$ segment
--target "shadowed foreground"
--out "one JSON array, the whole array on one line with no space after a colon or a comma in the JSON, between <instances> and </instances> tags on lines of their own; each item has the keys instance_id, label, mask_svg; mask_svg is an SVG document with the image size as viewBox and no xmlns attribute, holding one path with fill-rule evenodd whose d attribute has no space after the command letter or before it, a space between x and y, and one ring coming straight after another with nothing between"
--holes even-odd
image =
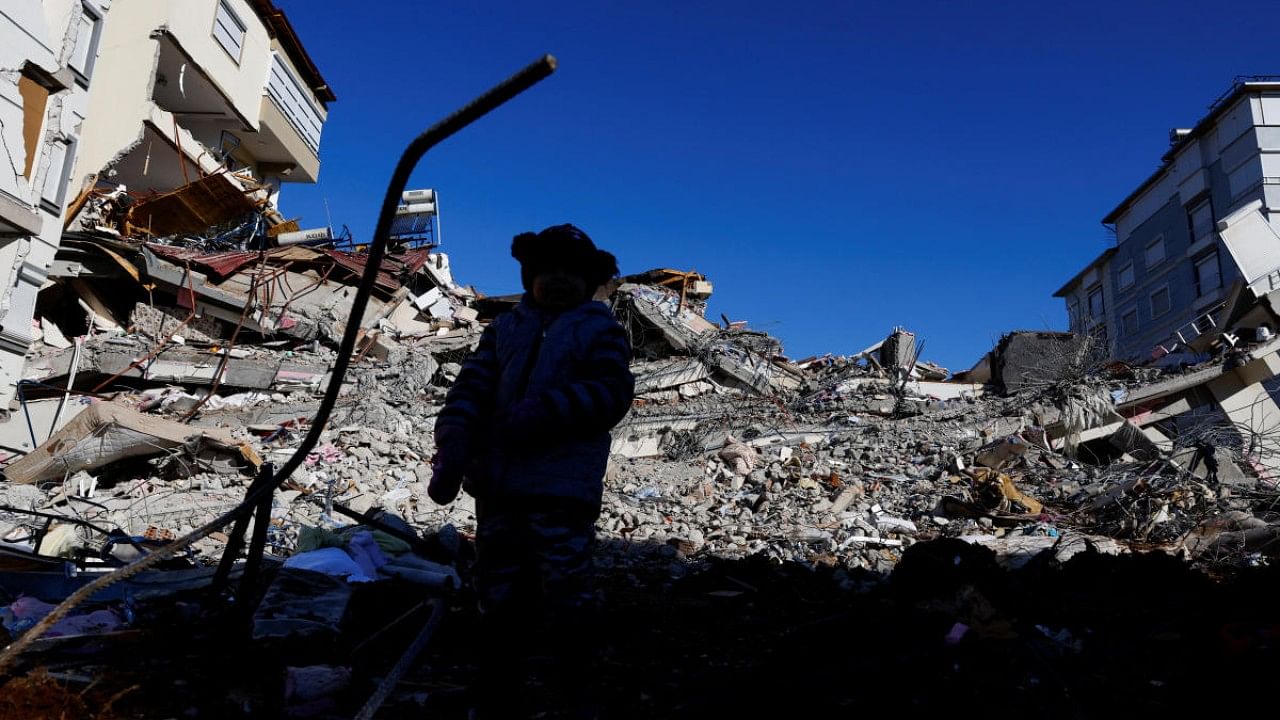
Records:
<instances>
[{"instance_id":1,"label":"shadowed foreground","mask_svg":"<svg viewBox=\"0 0 1280 720\"><path fill-rule=\"evenodd\" d=\"M767 716L766 707L782 707L795 716L876 709L914 715L960 711L1034 713L1035 717L1085 717L1207 709L1262 683L1280 664L1280 624L1273 611L1280 575L1274 568L1255 568L1214 580L1165 555L1079 555L1061 565L1039 558L1014 572L999 568L989 550L943 539L911 547L889 580L754 559L704 562L679 580L671 580L669 554L636 546L629 568L601 574L607 592L606 659L599 667L607 718ZM132 642L68 649L31 657L45 669L10 682L0 694L0 718L280 717L284 712L284 667L297 659L240 643L232 620L184 622L179 602L169 630L140 632ZM326 649L332 659L353 658L350 686L332 704L314 706L312 717L352 717L425 620L412 592L389 592L385 585L357 593L339 646ZM476 617L467 598L460 598L431 644L376 716L381 718L466 717L464 688L472 681ZM530 716L557 717L554 700L542 689L550 659L532 657L526 702ZM325 663L326 648L305 648L307 663ZM407 610L413 611L391 631L374 634Z\"/></svg>"}]
</instances>

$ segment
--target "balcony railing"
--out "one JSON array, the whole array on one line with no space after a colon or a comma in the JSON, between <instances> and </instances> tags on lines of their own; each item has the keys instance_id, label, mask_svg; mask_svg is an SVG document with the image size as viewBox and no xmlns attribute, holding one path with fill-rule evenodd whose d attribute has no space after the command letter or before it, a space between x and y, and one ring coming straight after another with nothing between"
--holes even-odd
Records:
<instances>
[{"instance_id":1,"label":"balcony railing","mask_svg":"<svg viewBox=\"0 0 1280 720\"><path fill-rule=\"evenodd\" d=\"M272 63L265 94L269 96L313 153L318 155L318 149L324 121L311 96L311 92L303 86L291 69L281 58L278 53L273 53Z\"/></svg>"},{"instance_id":2,"label":"balcony railing","mask_svg":"<svg viewBox=\"0 0 1280 720\"><path fill-rule=\"evenodd\" d=\"M1153 357L1160 357L1187 346L1196 339L1207 333L1212 332L1218 329L1218 320L1214 316L1224 310L1226 306L1226 301L1216 304L1207 311L1190 322L1179 327L1170 338L1153 349ZM1230 344L1235 345L1236 338L1224 332L1224 336Z\"/></svg>"}]
</instances>

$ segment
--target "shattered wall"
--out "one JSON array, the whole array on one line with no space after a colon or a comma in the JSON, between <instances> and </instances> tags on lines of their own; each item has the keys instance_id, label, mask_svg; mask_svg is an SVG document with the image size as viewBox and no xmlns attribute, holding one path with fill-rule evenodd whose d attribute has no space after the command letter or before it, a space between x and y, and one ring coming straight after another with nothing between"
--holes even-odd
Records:
<instances>
[{"instance_id":1,"label":"shattered wall","mask_svg":"<svg viewBox=\"0 0 1280 720\"><path fill-rule=\"evenodd\" d=\"M1005 336L998 345L995 354L993 381L1006 393L1016 393L1027 388L1042 387L1059 382L1070 372L1076 361L1075 357L1084 341L1081 337L1067 333L1014 332Z\"/></svg>"},{"instance_id":2,"label":"shattered wall","mask_svg":"<svg viewBox=\"0 0 1280 720\"><path fill-rule=\"evenodd\" d=\"M96 70L100 78L91 94L89 105L94 120L84 128L81 151L72 177L82 180L106 167L121 154L144 140L143 123L150 116L151 100L160 54L159 42L151 34L164 25L169 3L156 0L126 0L118 3L103 30L101 44L103 50Z\"/></svg>"},{"instance_id":3,"label":"shattered wall","mask_svg":"<svg viewBox=\"0 0 1280 720\"><path fill-rule=\"evenodd\" d=\"M235 169L252 168L258 180L314 182L320 165L316 151L298 142L296 129L272 104L267 92L277 48L254 8L244 0L228 0L228 6L244 26L238 57L233 57L212 34L218 0L122 0L104 27L99 72L103 79L94 89L91 99L92 119L85 130L81 158L73 176L81 180L105 168L107 181L130 184L130 189L164 191L219 169L224 150L235 159ZM321 124L326 116L324 102L300 85L301 102L314 109ZM185 162L191 165L176 183L173 176ZM285 73L296 71L284 61Z\"/></svg>"}]
</instances>

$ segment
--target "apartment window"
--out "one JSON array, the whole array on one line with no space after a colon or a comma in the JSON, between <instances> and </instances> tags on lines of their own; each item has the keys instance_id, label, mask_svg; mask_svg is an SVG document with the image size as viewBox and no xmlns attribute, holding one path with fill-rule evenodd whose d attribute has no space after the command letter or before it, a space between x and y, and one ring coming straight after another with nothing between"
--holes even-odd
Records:
<instances>
[{"instance_id":1,"label":"apartment window","mask_svg":"<svg viewBox=\"0 0 1280 720\"><path fill-rule=\"evenodd\" d=\"M1099 319L1103 316L1104 308L1103 289L1099 286L1089 291L1088 298L1089 317L1095 319Z\"/></svg>"},{"instance_id":2,"label":"apartment window","mask_svg":"<svg viewBox=\"0 0 1280 720\"><path fill-rule=\"evenodd\" d=\"M1163 235L1157 237L1146 246L1145 253L1145 263L1147 267L1151 267L1162 262L1165 258L1165 248Z\"/></svg>"},{"instance_id":3,"label":"apartment window","mask_svg":"<svg viewBox=\"0 0 1280 720\"><path fill-rule=\"evenodd\" d=\"M101 14L91 3L85 2L81 4L82 11L76 31L76 39L69 65L75 74L78 84L86 87L91 76L99 44L102 20Z\"/></svg>"},{"instance_id":4,"label":"apartment window","mask_svg":"<svg viewBox=\"0 0 1280 720\"><path fill-rule=\"evenodd\" d=\"M1130 336L1135 335L1138 330L1138 324L1137 309L1135 308L1125 313L1122 317L1122 328L1125 335Z\"/></svg>"},{"instance_id":5,"label":"apartment window","mask_svg":"<svg viewBox=\"0 0 1280 720\"><path fill-rule=\"evenodd\" d=\"M41 205L46 211L61 215L71 168L70 164L74 156L73 143L59 140L50 144L50 151L41 191Z\"/></svg>"},{"instance_id":6,"label":"apartment window","mask_svg":"<svg viewBox=\"0 0 1280 720\"><path fill-rule=\"evenodd\" d=\"M217 10L212 35L237 64L239 63L246 30L246 26L231 8L226 0L220 0Z\"/></svg>"},{"instance_id":7,"label":"apartment window","mask_svg":"<svg viewBox=\"0 0 1280 720\"><path fill-rule=\"evenodd\" d=\"M1151 313L1152 318L1158 318L1169 312L1171 306L1169 290L1167 286L1157 290L1150 295Z\"/></svg>"},{"instance_id":8,"label":"apartment window","mask_svg":"<svg viewBox=\"0 0 1280 720\"><path fill-rule=\"evenodd\" d=\"M1191 238L1193 244L1211 235L1214 229L1213 207L1210 200L1207 198L1189 207L1188 216Z\"/></svg>"},{"instance_id":9,"label":"apartment window","mask_svg":"<svg viewBox=\"0 0 1280 720\"><path fill-rule=\"evenodd\" d=\"M1132 263L1128 263L1119 270L1118 279L1118 287L1122 290L1126 289L1134 285L1135 281L1134 269Z\"/></svg>"},{"instance_id":10,"label":"apartment window","mask_svg":"<svg viewBox=\"0 0 1280 720\"><path fill-rule=\"evenodd\" d=\"M1212 252L1202 256L1194 261L1195 280L1197 297L1201 297L1221 287L1222 283L1220 261L1218 252L1215 248Z\"/></svg>"},{"instance_id":11,"label":"apartment window","mask_svg":"<svg viewBox=\"0 0 1280 720\"><path fill-rule=\"evenodd\" d=\"M1070 326L1073 330L1082 324L1082 318L1080 314L1080 303L1074 299L1068 302L1068 317Z\"/></svg>"}]
</instances>

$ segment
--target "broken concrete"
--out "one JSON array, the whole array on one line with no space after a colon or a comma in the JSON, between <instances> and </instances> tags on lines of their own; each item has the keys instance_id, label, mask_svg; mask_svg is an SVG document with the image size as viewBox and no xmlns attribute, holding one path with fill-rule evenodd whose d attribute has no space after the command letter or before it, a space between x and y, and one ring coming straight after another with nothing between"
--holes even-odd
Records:
<instances>
[{"instance_id":1,"label":"broken concrete","mask_svg":"<svg viewBox=\"0 0 1280 720\"><path fill-rule=\"evenodd\" d=\"M64 476L83 470L92 470L129 457L148 456L193 443L228 453L241 454L241 443L225 431L194 428L153 416L148 416L124 406L112 403L97 403L87 408L51 437L47 443L4 468L6 481L22 484L30 484Z\"/></svg>"}]
</instances>

